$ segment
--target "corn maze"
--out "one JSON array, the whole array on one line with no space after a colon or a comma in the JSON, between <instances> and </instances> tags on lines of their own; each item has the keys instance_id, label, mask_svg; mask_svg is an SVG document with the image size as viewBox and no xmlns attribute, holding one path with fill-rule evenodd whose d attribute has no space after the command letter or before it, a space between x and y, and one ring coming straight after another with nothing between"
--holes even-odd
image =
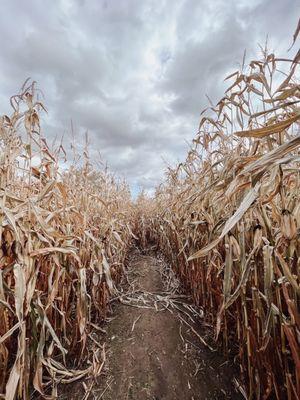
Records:
<instances>
[{"instance_id":1,"label":"corn maze","mask_svg":"<svg viewBox=\"0 0 300 400\"><path fill-rule=\"evenodd\" d=\"M300 395L300 316L299 311L300 285L300 157L299 148L300 90L297 74L299 57L294 60L282 59L263 50L262 58L242 67L227 78L229 87L220 101L203 112L198 131L185 161L168 171L165 181L157 188L153 198L142 196L133 202L127 184L117 180L105 170L100 171L93 167L86 147L79 156L75 149L73 160L68 162L62 143L50 148L40 126L40 117L45 111L34 83L27 82L18 95L11 98L12 114L0 118L0 200L1 238L0 261L0 399L30 399L33 392L47 398L57 398L57 384L70 384L87 376L98 376L105 359L100 350L91 351L87 345L92 330L104 320L109 309L109 299L115 292L125 268L125 258L133 243L138 240L141 246L154 243L175 272L195 304L204 310L205 320L213 327L220 350L234 358L239 368L245 396L250 399L298 399Z\"/></svg>"}]
</instances>

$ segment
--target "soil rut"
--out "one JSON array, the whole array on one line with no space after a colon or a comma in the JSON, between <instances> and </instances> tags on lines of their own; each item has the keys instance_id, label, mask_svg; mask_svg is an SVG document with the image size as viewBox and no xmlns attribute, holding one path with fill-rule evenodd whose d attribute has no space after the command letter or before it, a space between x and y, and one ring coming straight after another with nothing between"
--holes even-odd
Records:
<instances>
[{"instance_id":1,"label":"soil rut","mask_svg":"<svg viewBox=\"0 0 300 400\"><path fill-rule=\"evenodd\" d=\"M136 303L125 304L119 303L114 307L114 318L108 325L107 339L109 351L107 355L108 369L108 378L105 387L100 391L102 400L167 400L241 399L240 395L235 392L232 384L233 370L227 361L215 352L211 352L196 337L188 325L181 323L180 312L173 308L163 309L158 302L155 307L147 308L149 303L144 301L143 293L165 294L161 273L161 264L153 257L136 254L132 258L128 277L130 284L127 295L134 292L141 293L140 300Z\"/></svg>"}]
</instances>

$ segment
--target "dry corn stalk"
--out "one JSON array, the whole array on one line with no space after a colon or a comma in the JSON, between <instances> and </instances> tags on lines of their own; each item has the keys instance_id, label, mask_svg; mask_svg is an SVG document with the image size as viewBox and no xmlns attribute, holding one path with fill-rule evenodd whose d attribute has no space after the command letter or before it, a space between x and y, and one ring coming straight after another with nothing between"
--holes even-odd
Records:
<instances>
[{"instance_id":1,"label":"dry corn stalk","mask_svg":"<svg viewBox=\"0 0 300 400\"><path fill-rule=\"evenodd\" d=\"M216 327L216 336L226 349L238 354L245 387L249 399L266 399L272 396L278 399L297 399L300 395L300 316L299 312L300 290L300 134L299 129L300 107L300 87L297 78L298 61L278 59L265 51L262 60L252 61L248 67L233 73L228 78L234 81L216 107L209 109L202 117L193 148L189 151L186 161L173 170L169 169L167 180L157 190L153 201L142 196L137 200L138 217L137 230L141 227L140 238L155 241L170 262L197 304L205 310L207 319Z\"/></svg>"},{"instance_id":2,"label":"dry corn stalk","mask_svg":"<svg viewBox=\"0 0 300 400\"><path fill-rule=\"evenodd\" d=\"M0 236L1 240L0 263L0 397L7 399L29 399L33 389L51 399L50 391L55 395L57 382L71 382L88 374L97 374L97 365L101 364L101 354L89 354L86 343L91 323L98 323L105 316L109 295L113 291L122 271L124 260L132 235L130 227L131 212L130 193L126 184L116 182L107 172L98 172L90 165L86 149L82 161L70 165L68 169L61 168L61 158L66 156L61 145L51 151L40 131L40 114L44 108L38 98L34 83L27 82L20 94L11 98L12 116L2 116L0 120ZM93 357L93 363L87 367L87 359ZM68 363L71 355L73 361L71 369Z\"/></svg>"}]
</instances>

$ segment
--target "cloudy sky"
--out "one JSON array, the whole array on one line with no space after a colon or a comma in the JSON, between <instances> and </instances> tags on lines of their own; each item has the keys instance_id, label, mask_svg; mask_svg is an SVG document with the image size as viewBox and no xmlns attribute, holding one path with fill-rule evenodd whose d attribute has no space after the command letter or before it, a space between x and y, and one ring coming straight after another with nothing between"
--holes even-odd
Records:
<instances>
[{"instance_id":1,"label":"cloudy sky","mask_svg":"<svg viewBox=\"0 0 300 400\"><path fill-rule=\"evenodd\" d=\"M166 164L173 164L184 158L188 145L197 130L200 112L207 104L206 93L214 102L219 99L224 89L223 78L238 66L246 48L249 60L258 53L258 43L263 44L268 33L271 49L285 57L300 14L300 0L56 0L5 0L1 2L0 103L0 113L8 112L8 98L16 93L26 78L30 77L37 81L45 96L44 101L48 111L43 124L44 135L52 137L64 135L65 147L69 148L71 119L73 124L76 143L83 143L84 133L89 132L92 158L96 159L99 152L114 173L127 179L135 194L141 186L151 190L161 179Z\"/></svg>"}]
</instances>

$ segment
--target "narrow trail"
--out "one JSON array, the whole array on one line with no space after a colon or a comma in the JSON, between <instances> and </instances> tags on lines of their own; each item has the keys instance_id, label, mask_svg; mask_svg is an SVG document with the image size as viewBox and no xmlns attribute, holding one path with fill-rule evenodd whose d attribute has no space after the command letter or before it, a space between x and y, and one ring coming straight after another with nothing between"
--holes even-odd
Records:
<instances>
[{"instance_id":1,"label":"narrow trail","mask_svg":"<svg viewBox=\"0 0 300 400\"><path fill-rule=\"evenodd\" d=\"M131 256L130 265L127 277L128 286L115 306L113 318L107 329L107 345L109 349L107 356L107 379L102 389L97 392L102 394L97 399L110 400L168 400L241 399L240 395L235 392L232 381L233 377L233 370L228 361L217 353L210 350L203 344L193 331L191 314L189 306L182 309L182 297L174 292L174 276L165 276L161 262L154 257L141 255L137 252Z\"/></svg>"}]
</instances>

